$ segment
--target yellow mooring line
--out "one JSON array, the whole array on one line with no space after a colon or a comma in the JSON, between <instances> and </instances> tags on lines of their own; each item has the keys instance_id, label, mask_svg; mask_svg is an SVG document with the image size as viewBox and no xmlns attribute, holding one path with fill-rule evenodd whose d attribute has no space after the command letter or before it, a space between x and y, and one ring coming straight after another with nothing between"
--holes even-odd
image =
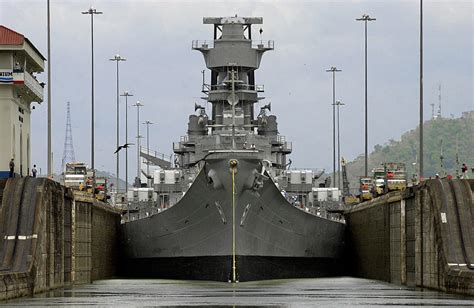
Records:
<instances>
[{"instance_id":1,"label":"yellow mooring line","mask_svg":"<svg viewBox=\"0 0 474 308\"><path fill-rule=\"evenodd\" d=\"M235 169L236 165L235 163L232 167L232 216L232 224L233 230L232 237L233 235L232 242L232 282L236 282L236 251L235 230Z\"/></svg>"}]
</instances>

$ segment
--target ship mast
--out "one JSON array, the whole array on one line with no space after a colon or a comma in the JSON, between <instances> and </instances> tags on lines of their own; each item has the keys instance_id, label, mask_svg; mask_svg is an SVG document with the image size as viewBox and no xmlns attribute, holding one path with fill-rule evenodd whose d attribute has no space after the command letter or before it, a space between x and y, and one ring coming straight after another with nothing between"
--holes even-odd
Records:
<instances>
[{"instance_id":1,"label":"ship mast","mask_svg":"<svg viewBox=\"0 0 474 308\"><path fill-rule=\"evenodd\" d=\"M231 73L231 77L232 75L231 82L231 96L230 103L232 106L232 147L235 151L236 148L235 139L235 106L237 102L238 104L238 99L235 94L235 72L232 68Z\"/></svg>"}]
</instances>

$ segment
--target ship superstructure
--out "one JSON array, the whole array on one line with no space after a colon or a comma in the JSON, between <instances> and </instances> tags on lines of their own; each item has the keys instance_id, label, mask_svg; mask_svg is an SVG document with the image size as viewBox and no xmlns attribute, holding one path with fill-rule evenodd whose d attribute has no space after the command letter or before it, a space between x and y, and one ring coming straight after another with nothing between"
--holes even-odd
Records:
<instances>
[{"instance_id":1,"label":"ship superstructure","mask_svg":"<svg viewBox=\"0 0 474 308\"><path fill-rule=\"evenodd\" d=\"M311 210L313 192L321 172L307 170L303 172L287 170L289 163L287 156L292 150L292 144L279 134L276 115L270 115L272 105L266 104L255 113L256 104L264 98L258 96L264 86L255 84L255 72L259 67L263 54L275 47L273 41L252 41L252 26L263 22L262 18L235 17L204 18L204 23L213 25L214 39L210 41L193 41L192 48L202 53L207 67L210 71L210 84L203 83L202 91L206 94L205 100L211 105L211 114L207 115L205 107L195 104L196 113L189 116L187 135L173 145L175 156L175 168L155 172L154 184L160 207L155 211L147 212L145 216L122 224L128 274L158 277L222 280L246 280L288 277L310 277L335 273L342 252L344 223L334 219L328 219Z\"/></svg>"},{"instance_id":2,"label":"ship superstructure","mask_svg":"<svg viewBox=\"0 0 474 308\"><path fill-rule=\"evenodd\" d=\"M262 107L259 114L255 116L255 105L260 99L258 93L263 92L264 86L255 84L255 70L259 68L262 57L265 51L273 50L273 41L260 41L256 42L251 40L251 28L253 24L262 24L262 18L230 17L232 18L204 18L204 23L214 25L214 41L193 41L192 46L203 54L207 68L211 71L211 84L203 84L203 92L207 94L207 101L212 105L212 114L208 116L202 106L196 105L196 109L201 111L199 115L190 115L187 134L179 143L174 144L174 151L178 156L178 162L181 167L188 168L216 150L245 150L257 153L260 159L266 160L279 169L284 169L287 154L291 153L291 143L286 142L284 137L278 134L276 116L268 116L266 111L271 109L271 105L266 105Z\"/></svg>"}]
</instances>

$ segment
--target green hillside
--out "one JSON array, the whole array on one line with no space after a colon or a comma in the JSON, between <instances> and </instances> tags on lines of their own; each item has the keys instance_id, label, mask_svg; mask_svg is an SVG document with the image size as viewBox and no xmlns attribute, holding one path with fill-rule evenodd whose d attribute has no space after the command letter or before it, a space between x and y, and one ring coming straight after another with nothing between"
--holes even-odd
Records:
<instances>
[{"instance_id":1,"label":"green hillside","mask_svg":"<svg viewBox=\"0 0 474 308\"><path fill-rule=\"evenodd\" d=\"M474 167L474 111L464 112L460 118L438 118L424 122L424 174L425 178L431 177L438 173L442 175L446 173L456 175L456 170L460 170L460 165L466 162L469 168ZM369 171L383 162L403 162L406 164L408 177L411 178L413 174L417 172L418 166L414 164L417 160L419 149L419 128L407 132L401 136L401 140L389 140L385 145L375 145L373 152L369 156ZM358 179L364 172L364 156L362 154L353 161L348 163L347 169L351 190L358 188ZM443 169L441 169L441 148L443 155ZM456 154L458 151L459 165L456 162Z\"/></svg>"}]
</instances>

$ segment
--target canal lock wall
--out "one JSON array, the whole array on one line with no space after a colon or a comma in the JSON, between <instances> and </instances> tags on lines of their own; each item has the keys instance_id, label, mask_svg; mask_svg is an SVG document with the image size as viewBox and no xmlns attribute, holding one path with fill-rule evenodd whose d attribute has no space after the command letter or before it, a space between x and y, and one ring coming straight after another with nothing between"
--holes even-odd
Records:
<instances>
[{"instance_id":1,"label":"canal lock wall","mask_svg":"<svg viewBox=\"0 0 474 308\"><path fill-rule=\"evenodd\" d=\"M355 205L345 212L345 218L347 222L347 262L350 274L359 277L380 280L413 287L422 287L461 294L474 295L474 203L473 198L474 180L458 180L437 179L425 181L420 185L401 192L392 192L372 200Z\"/></svg>"},{"instance_id":2,"label":"canal lock wall","mask_svg":"<svg viewBox=\"0 0 474 308\"><path fill-rule=\"evenodd\" d=\"M410 188L403 192L393 192L370 201L353 206L344 213L347 224L347 263L350 275L415 287L425 287L443 291L474 295L474 221L473 180L429 180L418 186ZM119 260L118 243L120 212L106 204L95 200L88 193L74 192L49 179L27 177L0 180L0 300L31 295L61 287L92 282L99 279L110 278L115 274Z\"/></svg>"},{"instance_id":3,"label":"canal lock wall","mask_svg":"<svg viewBox=\"0 0 474 308\"><path fill-rule=\"evenodd\" d=\"M114 275L118 260L117 239L121 213L104 203L96 201L89 193L73 192L56 182L43 178L25 178L14 178L0 181L0 300L30 295L62 287L77 284L89 283L95 280L109 278Z\"/></svg>"}]
</instances>

